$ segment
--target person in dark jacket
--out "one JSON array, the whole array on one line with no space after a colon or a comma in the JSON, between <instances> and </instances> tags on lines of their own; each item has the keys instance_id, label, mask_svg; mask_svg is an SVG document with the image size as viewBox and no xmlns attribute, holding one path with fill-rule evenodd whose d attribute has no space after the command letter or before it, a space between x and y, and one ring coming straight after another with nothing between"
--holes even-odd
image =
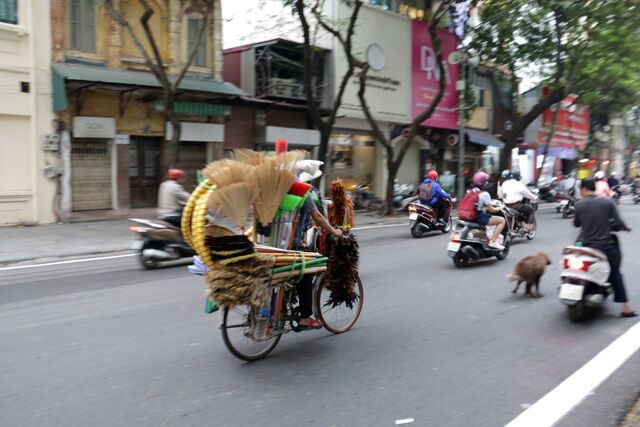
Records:
<instances>
[{"instance_id":1,"label":"person in dark jacket","mask_svg":"<svg viewBox=\"0 0 640 427\"><path fill-rule=\"evenodd\" d=\"M585 246L603 251L607 256L611 268L609 280L614 292L614 301L622 304L621 317L635 317L636 315L628 301L622 275L620 271L621 259L621 251L617 241L611 233L616 229L631 231L621 218L614 201L609 198L596 195L596 185L594 179L586 179L581 181L581 193L583 198L576 203L575 208L574 226L581 228L578 240Z\"/></svg>"}]
</instances>

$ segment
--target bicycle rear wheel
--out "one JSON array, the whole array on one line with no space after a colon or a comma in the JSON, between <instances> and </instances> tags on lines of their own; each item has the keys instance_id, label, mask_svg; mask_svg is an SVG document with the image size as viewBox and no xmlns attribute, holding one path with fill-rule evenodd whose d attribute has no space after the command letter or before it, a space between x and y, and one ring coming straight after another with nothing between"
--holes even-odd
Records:
<instances>
[{"instance_id":1,"label":"bicycle rear wheel","mask_svg":"<svg viewBox=\"0 0 640 427\"><path fill-rule=\"evenodd\" d=\"M364 293L363 284L358 276L357 281L355 288L357 298L350 309L344 302L334 307L328 303L330 295L330 291L325 285L324 276L315 293L315 300L317 315L322 322L325 329L335 334L343 333L351 329L358 319L362 310Z\"/></svg>"},{"instance_id":2,"label":"bicycle rear wheel","mask_svg":"<svg viewBox=\"0 0 640 427\"><path fill-rule=\"evenodd\" d=\"M243 305L231 308L225 307L223 313L223 321L221 327L222 337L227 348L232 354L240 359L247 361L253 361L261 359L267 356L276 346L281 338L281 333L264 340L255 340L252 335L251 326L252 311L250 305Z\"/></svg>"}]
</instances>

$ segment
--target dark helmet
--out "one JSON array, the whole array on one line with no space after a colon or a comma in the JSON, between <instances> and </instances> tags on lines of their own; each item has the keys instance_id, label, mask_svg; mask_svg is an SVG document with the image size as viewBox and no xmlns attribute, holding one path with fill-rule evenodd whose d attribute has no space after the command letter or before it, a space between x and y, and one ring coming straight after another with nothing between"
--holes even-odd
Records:
<instances>
[{"instance_id":1,"label":"dark helmet","mask_svg":"<svg viewBox=\"0 0 640 427\"><path fill-rule=\"evenodd\" d=\"M515 170L511 172L511 177L516 180L519 181L520 181L521 177L521 174L519 170Z\"/></svg>"}]
</instances>

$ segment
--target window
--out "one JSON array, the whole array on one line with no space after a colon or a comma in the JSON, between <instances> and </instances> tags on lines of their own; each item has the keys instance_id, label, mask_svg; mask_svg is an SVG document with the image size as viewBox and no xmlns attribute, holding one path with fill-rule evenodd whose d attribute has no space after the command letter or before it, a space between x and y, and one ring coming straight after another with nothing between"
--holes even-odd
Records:
<instances>
[{"instance_id":1,"label":"window","mask_svg":"<svg viewBox=\"0 0 640 427\"><path fill-rule=\"evenodd\" d=\"M17 24L17 0L0 0L0 22L10 23L11 24Z\"/></svg>"},{"instance_id":2,"label":"window","mask_svg":"<svg viewBox=\"0 0 640 427\"><path fill-rule=\"evenodd\" d=\"M193 48L203 24L204 20L200 18L188 18L188 40L187 59ZM193 61L191 65L201 67L207 67L207 60L206 62L207 55L207 32L205 31L199 45Z\"/></svg>"},{"instance_id":3,"label":"window","mask_svg":"<svg viewBox=\"0 0 640 427\"><path fill-rule=\"evenodd\" d=\"M70 45L71 49L86 52L95 52L96 46L95 10L96 10L95 0L70 0L70 13L69 11L71 32Z\"/></svg>"}]
</instances>

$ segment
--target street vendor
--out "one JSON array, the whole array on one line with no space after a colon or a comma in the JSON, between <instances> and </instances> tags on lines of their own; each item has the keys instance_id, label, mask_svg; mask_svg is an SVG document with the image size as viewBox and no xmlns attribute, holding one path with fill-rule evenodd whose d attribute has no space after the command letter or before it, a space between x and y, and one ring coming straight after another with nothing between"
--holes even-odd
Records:
<instances>
[{"instance_id":1,"label":"street vendor","mask_svg":"<svg viewBox=\"0 0 640 427\"><path fill-rule=\"evenodd\" d=\"M342 237L342 230L333 228L326 218L319 211L315 201L317 199L313 194L309 194L306 198L299 211L298 216L298 226L294 240L294 250L302 250L303 238L304 234L311 225L309 220L313 220L316 225L330 234L338 237ZM313 275L304 275L301 280L296 283L296 290L298 295L301 318L299 325L302 329L308 330L313 329L320 329L322 326L322 322L312 317L313 312L312 308L313 296ZM296 165L296 174L299 181L308 183L318 178L322 175L322 171L320 167L323 163L319 161L311 160L301 160Z\"/></svg>"}]
</instances>

